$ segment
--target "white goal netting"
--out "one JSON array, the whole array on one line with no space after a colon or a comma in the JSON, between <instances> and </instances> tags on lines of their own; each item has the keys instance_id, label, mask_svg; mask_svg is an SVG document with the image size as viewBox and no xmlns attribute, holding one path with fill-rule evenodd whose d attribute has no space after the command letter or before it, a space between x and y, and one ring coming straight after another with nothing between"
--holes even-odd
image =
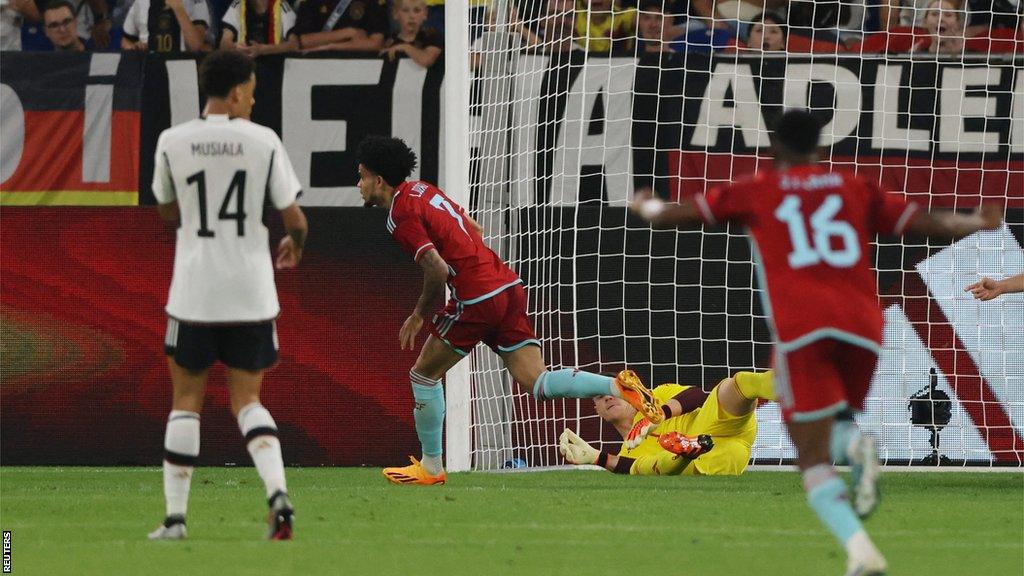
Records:
<instances>
[{"instance_id":1,"label":"white goal netting","mask_svg":"<svg viewBox=\"0 0 1024 576\"><path fill-rule=\"evenodd\" d=\"M469 124L471 211L485 227L485 238L526 280L532 317L549 365L612 373L630 366L651 386L671 381L710 388L734 371L769 368L771 347L746 238L739 228L654 232L627 215L626 204L636 188L651 187L663 198L678 199L767 166L768 125L784 107L809 107L825 121L822 156L836 168L855 171L929 206L970 209L983 199L1007 206L1007 227L954 242L879 238L875 259L886 323L884 350L860 424L878 437L888 464L916 463L932 455L931 432L938 429L938 455L954 463L1021 465L1024 449L1024 294L974 302L962 289L983 275L999 278L1024 272L1024 94L1023 45L988 32L975 39L948 38L950 24L932 35L925 12L890 15L893 28L883 36L863 34L874 14L861 3L840 2L834 21L820 21L799 2L768 2L774 15L763 19L742 2L713 21L675 11L688 3L549 0L469 2L472 83ZM613 450L620 440L612 427L602 424L589 400L537 402L511 382L497 357L481 345L471 359L472 469L561 465L556 437L567 426ZM779 463L794 457L774 403L758 408L759 432L752 456L757 463ZM983 21L978 14L954 14L966 29ZM1018 14L988 14L990 26ZM924 401L911 411L911 398L924 392Z\"/></svg>"}]
</instances>

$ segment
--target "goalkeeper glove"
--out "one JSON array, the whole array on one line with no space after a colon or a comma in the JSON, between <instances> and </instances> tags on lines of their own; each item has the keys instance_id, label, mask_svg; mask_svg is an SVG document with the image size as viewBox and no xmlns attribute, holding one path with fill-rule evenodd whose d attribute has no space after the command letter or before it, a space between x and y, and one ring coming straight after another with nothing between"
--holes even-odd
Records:
<instances>
[{"instance_id":1,"label":"goalkeeper glove","mask_svg":"<svg viewBox=\"0 0 1024 576\"><path fill-rule=\"evenodd\" d=\"M654 429L658 425L651 422L646 416L636 422L626 436L624 443L628 449L633 449L639 446L642 442Z\"/></svg>"},{"instance_id":2,"label":"goalkeeper glove","mask_svg":"<svg viewBox=\"0 0 1024 576\"><path fill-rule=\"evenodd\" d=\"M594 464L597 462L600 452L585 441L572 431L567 428L561 434L559 438L559 451L568 462L575 465Z\"/></svg>"}]
</instances>

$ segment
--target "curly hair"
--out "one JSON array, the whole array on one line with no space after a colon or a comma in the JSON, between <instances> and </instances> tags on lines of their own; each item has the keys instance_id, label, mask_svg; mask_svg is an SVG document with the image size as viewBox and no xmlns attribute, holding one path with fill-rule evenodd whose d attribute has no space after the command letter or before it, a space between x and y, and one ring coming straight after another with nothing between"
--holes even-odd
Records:
<instances>
[{"instance_id":1,"label":"curly hair","mask_svg":"<svg viewBox=\"0 0 1024 576\"><path fill-rule=\"evenodd\" d=\"M236 86L247 83L255 70L255 63L251 58L235 50L218 50L207 55L203 60L199 69L199 83L203 92L207 97L218 98L225 98Z\"/></svg>"},{"instance_id":2,"label":"curly hair","mask_svg":"<svg viewBox=\"0 0 1024 576\"><path fill-rule=\"evenodd\" d=\"M772 131L774 139L791 152L799 154L808 154L817 150L821 129L821 122L807 109L789 109L780 115L773 124Z\"/></svg>"},{"instance_id":3,"label":"curly hair","mask_svg":"<svg viewBox=\"0 0 1024 576\"><path fill-rule=\"evenodd\" d=\"M394 187L407 179L417 165L417 159L415 154L402 139L373 135L365 138L359 145L357 153L358 161L368 170L382 177L387 184Z\"/></svg>"}]
</instances>

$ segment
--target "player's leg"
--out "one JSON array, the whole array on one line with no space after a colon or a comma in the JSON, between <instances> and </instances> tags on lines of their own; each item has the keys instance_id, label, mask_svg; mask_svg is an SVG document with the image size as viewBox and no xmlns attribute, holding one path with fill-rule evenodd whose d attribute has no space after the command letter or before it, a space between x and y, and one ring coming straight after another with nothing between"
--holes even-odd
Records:
<instances>
[{"instance_id":1,"label":"player's leg","mask_svg":"<svg viewBox=\"0 0 1024 576\"><path fill-rule=\"evenodd\" d=\"M775 379L789 434L798 454L798 464L809 504L824 525L842 544L848 553L850 574L883 574L886 567L884 559L867 534L847 497L847 487L831 465L830 440L835 414L846 408L842 379L836 366L832 361L836 342L831 340L823 340L777 357Z\"/></svg>"},{"instance_id":2,"label":"player's leg","mask_svg":"<svg viewBox=\"0 0 1024 576\"><path fill-rule=\"evenodd\" d=\"M880 500L879 481L881 469L878 459L877 445L873 437L860 431L854 419L854 414L863 410L863 406L878 359L877 351L850 344L842 344L837 351L837 363L846 367L842 373L846 393L849 403L849 409L838 414L832 429L831 452L833 460L838 464L850 464L854 510L864 519L874 511Z\"/></svg>"},{"instance_id":3,"label":"player's leg","mask_svg":"<svg viewBox=\"0 0 1024 576\"><path fill-rule=\"evenodd\" d=\"M231 410L236 419L255 467L264 484L269 508L268 523L268 539L290 539L292 535L292 523L293 509L288 497L281 446L275 421L270 413L260 402L260 392L265 370L275 364L278 359L276 328L273 322L233 327L220 329L220 341L221 359L228 368L227 373Z\"/></svg>"},{"instance_id":4,"label":"player's leg","mask_svg":"<svg viewBox=\"0 0 1024 576\"><path fill-rule=\"evenodd\" d=\"M209 367L214 360L209 331L204 327L182 324L173 319L168 319L165 349L173 391L172 407L165 430L163 469L163 480L166 508L165 521L148 535L150 539L180 539L186 536L185 520L192 476L198 459L200 444L200 419Z\"/></svg>"},{"instance_id":5,"label":"player's leg","mask_svg":"<svg viewBox=\"0 0 1024 576\"><path fill-rule=\"evenodd\" d=\"M458 349L434 335L435 327L428 337L409 375L414 398L414 421L422 451L421 460L410 457L412 464L402 467L385 468L382 473L390 481L397 484L417 484L428 485L445 483L446 479L443 466L443 446L442 441L445 410L445 397L441 379L447 371L461 360L473 346L468 344L467 350Z\"/></svg>"},{"instance_id":6,"label":"player's leg","mask_svg":"<svg viewBox=\"0 0 1024 576\"><path fill-rule=\"evenodd\" d=\"M501 357L512 378L540 400L559 398L592 398L607 395L621 397L654 421L660 422L663 417L660 408L649 391L632 371L624 371L615 378L573 369L548 370L542 357L540 345L527 314L525 290L520 286L515 286L501 295L505 303L505 309L494 337L485 340Z\"/></svg>"}]
</instances>

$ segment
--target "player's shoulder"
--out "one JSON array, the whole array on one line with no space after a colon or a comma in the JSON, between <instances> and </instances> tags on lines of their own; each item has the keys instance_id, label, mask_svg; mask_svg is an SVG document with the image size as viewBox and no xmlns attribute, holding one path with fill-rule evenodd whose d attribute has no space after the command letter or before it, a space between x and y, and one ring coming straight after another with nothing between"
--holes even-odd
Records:
<instances>
[{"instance_id":1,"label":"player's shoulder","mask_svg":"<svg viewBox=\"0 0 1024 576\"><path fill-rule=\"evenodd\" d=\"M190 138L202 130L203 126L202 119L195 119L181 123L163 130L158 138L157 149L165 148L174 144Z\"/></svg>"},{"instance_id":2,"label":"player's shoulder","mask_svg":"<svg viewBox=\"0 0 1024 576\"><path fill-rule=\"evenodd\" d=\"M431 195L430 193L442 192L438 187L428 182L421 180L408 180L399 184L396 190L406 194L408 198L415 199L421 199Z\"/></svg>"}]
</instances>

